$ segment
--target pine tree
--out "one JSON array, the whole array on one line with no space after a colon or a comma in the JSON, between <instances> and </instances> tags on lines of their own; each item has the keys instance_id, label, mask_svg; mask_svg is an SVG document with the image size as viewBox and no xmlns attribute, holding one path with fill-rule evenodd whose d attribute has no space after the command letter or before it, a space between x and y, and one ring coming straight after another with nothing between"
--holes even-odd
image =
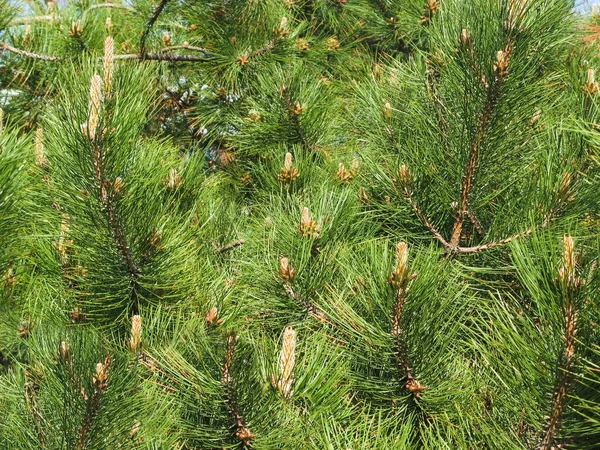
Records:
<instances>
[{"instance_id":1,"label":"pine tree","mask_svg":"<svg viewBox=\"0 0 600 450\"><path fill-rule=\"evenodd\" d=\"M600 144L597 69L600 19L596 13L579 15L570 0L276 0L11 2L0 2L0 449L211 449L230 448L283 449L596 448L600 439L600 279L597 266L600 247Z\"/></svg>"}]
</instances>

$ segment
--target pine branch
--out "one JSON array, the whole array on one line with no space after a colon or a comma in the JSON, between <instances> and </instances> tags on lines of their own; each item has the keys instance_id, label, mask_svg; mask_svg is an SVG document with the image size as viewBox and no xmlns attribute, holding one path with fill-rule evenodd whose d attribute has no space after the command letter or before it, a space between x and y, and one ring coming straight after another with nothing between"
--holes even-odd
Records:
<instances>
[{"instance_id":1,"label":"pine branch","mask_svg":"<svg viewBox=\"0 0 600 450\"><path fill-rule=\"evenodd\" d=\"M245 244L246 240L244 239L238 239L222 247L215 247L214 252L214 253L218 254L225 253L231 250L244 244Z\"/></svg>"},{"instance_id":2,"label":"pine branch","mask_svg":"<svg viewBox=\"0 0 600 450\"><path fill-rule=\"evenodd\" d=\"M494 113L498 99L499 99L502 85L507 75L507 70L510 47L508 44L505 52L502 51L498 52L496 70L497 74L495 82L491 83L487 89L487 96L483 112L479 120L479 124L474 136L471 146L468 163L465 169L461 190L461 196L450 242L450 246L454 248L458 247L462 232L465 217L469 208L469 200L477 172L480 151L483 141L486 136L489 124Z\"/></svg>"},{"instance_id":3,"label":"pine branch","mask_svg":"<svg viewBox=\"0 0 600 450\"><path fill-rule=\"evenodd\" d=\"M396 296L392 321L391 335L395 338L396 344L395 353L404 379L406 383L405 388L414 395L416 399L420 399L420 394L426 389L415 377L409 359L408 350L406 340L401 326L402 314L408 295L410 281L417 276L414 274L409 274L409 269L407 265L408 255L408 248L405 242L400 242L397 246L397 267L393 272L390 279L390 284L396 288Z\"/></svg>"},{"instance_id":4,"label":"pine branch","mask_svg":"<svg viewBox=\"0 0 600 450\"><path fill-rule=\"evenodd\" d=\"M145 46L146 40L154 24L157 20L159 16L162 12L169 0L160 0L160 2L154 11L152 15L148 21L146 25L143 33L141 37L139 47L139 51L140 59L146 59L143 57L146 53L146 48Z\"/></svg>"},{"instance_id":5,"label":"pine branch","mask_svg":"<svg viewBox=\"0 0 600 450\"><path fill-rule=\"evenodd\" d=\"M37 400L37 391L39 388L34 381L26 381L25 386L25 402L26 406L33 415L33 420L35 425L37 438L40 445L44 447L46 438L44 422L45 422L43 415L41 413ZM27 380L28 373L26 370L25 375Z\"/></svg>"},{"instance_id":6,"label":"pine branch","mask_svg":"<svg viewBox=\"0 0 600 450\"><path fill-rule=\"evenodd\" d=\"M123 260L126 264L128 272L131 278L132 314L136 315L139 314L139 299L137 293L139 289L139 267L135 261L132 253L127 241L126 236L117 212L113 183L106 179L104 172L103 161L103 157L101 147L97 142L94 142L93 161L95 169L97 184L100 190L99 200L106 215L111 233Z\"/></svg>"},{"instance_id":7,"label":"pine branch","mask_svg":"<svg viewBox=\"0 0 600 450\"><path fill-rule=\"evenodd\" d=\"M110 357L106 357L103 363L98 363L96 367L96 374L93 378L95 387L91 396L87 398L86 407L86 411L83 423L78 433L78 438L75 446L75 450L84 450L86 447L86 442L94 420L100 408L100 400L107 387L107 381L110 362Z\"/></svg>"},{"instance_id":8,"label":"pine branch","mask_svg":"<svg viewBox=\"0 0 600 450\"><path fill-rule=\"evenodd\" d=\"M225 401L229 412L235 422L235 426L236 430L235 435L242 443L247 448L252 448L251 440L255 438L255 434L248 429L240 410L235 393L235 385L234 380L231 374L231 369L233 360L235 344L237 340L236 335L230 334L227 338L227 344L224 364L222 381L225 387Z\"/></svg>"},{"instance_id":9,"label":"pine branch","mask_svg":"<svg viewBox=\"0 0 600 450\"><path fill-rule=\"evenodd\" d=\"M293 287L291 283L287 282L282 285L290 297L307 310L307 311L311 316L315 317L322 322L327 322L328 320L324 312L317 306L312 302L296 292Z\"/></svg>"},{"instance_id":10,"label":"pine branch","mask_svg":"<svg viewBox=\"0 0 600 450\"><path fill-rule=\"evenodd\" d=\"M23 56L30 58L35 59L46 61L58 62L66 60L65 58L51 55L45 55L31 52L19 49L11 45L4 41L0 41L0 49L3 51L7 51Z\"/></svg>"},{"instance_id":11,"label":"pine branch","mask_svg":"<svg viewBox=\"0 0 600 450\"><path fill-rule=\"evenodd\" d=\"M564 349L558 364L558 369L551 411L548 417L546 428L539 450L550 450L557 448L554 444L560 430L560 426L567 399L570 380L570 372L573 365L575 354L576 330L577 312L575 308L575 298L578 290L583 284L583 279L576 274L577 263L576 259L573 239L569 234L563 238L564 252L563 264L559 269L559 276L565 288L565 299L563 309L565 318L564 337Z\"/></svg>"},{"instance_id":12,"label":"pine branch","mask_svg":"<svg viewBox=\"0 0 600 450\"><path fill-rule=\"evenodd\" d=\"M176 62L204 62L216 56L205 51L203 56L195 55L187 55L167 53L154 53L134 54L123 54L114 56L114 60L146 60L153 61ZM17 48L4 41L0 41L0 49L3 51L8 51L28 58L51 62L61 62L66 61L70 58L60 56L41 54L27 51ZM187 48L196 51L201 51L194 48ZM97 57L98 61L104 57Z\"/></svg>"},{"instance_id":13,"label":"pine branch","mask_svg":"<svg viewBox=\"0 0 600 450\"><path fill-rule=\"evenodd\" d=\"M404 190L404 196L407 201L411 206L416 215L421 221L430 231L433 235L443 246L446 251L449 251L451 248L450 244L443 237L438 230L421 210L418 204L414 199L410 190L405 185Z\"/></svg>"}]
</instances>

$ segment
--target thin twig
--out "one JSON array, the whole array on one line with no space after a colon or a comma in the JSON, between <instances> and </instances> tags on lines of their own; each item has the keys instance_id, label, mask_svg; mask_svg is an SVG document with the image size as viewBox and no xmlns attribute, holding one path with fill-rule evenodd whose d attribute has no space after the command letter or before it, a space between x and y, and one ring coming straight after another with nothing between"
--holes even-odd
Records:
<instances>
[{"instance_id":1,"label":"thin twig","mask_svg":"<svg viewBox=\"0 0 600 450\"><path fill-rule=\"evenodd\" d=\"M214 55L207 52L203 56L197 55L185 55L166 53L145 53L144 55L134 54L123 54L114 56L114 60L149 60L171 62L204 62L214 57ZM40 54L19 49L3 41L0 41L0 50L7 51L26 57L39 60L51 62L59 62L66 61L68 58L60 56ZM96 59L102 60L103 56Z\"/></svg>"},{"instance_id":2,"label":"thin twig","mask_svg":"<svg viewBox=\"0 0 600 450\"><path fill-rule=\"evenodd\" d=\"M252 440L255 436L247 426L244 420L239 407L235 390L235 381L231 372L233 361L235 345L238 338L234 334L230 334L227 338L227 344L224 364L223 369L222 381L225 389L225 400L229 413L235 422L236 436L246 448L252 448Z\"/></svg>"},{"instance_id":3,"label":"thin twig","mask_svg":"<svg viewBox=\"0 0 600 450\"><path fill-rule=\"evenodd\" d=\"M213 55L204 48L200 47L192 46L188 44L181 44L183 45L178 45L165 47L159 52L163 53L169 51L182 49L192 51L200 52L204 54L206 56L211 56Z\"/></svg>"},{"instance_id":4,"label":"thin twig","mask_svg":"<svg viewBox=\"0 0 600 450\"><path fill-rule=\"evenodd\" d=\"M146 53L145 43L148 36L154 24L157 20L159 16L162 12L169 0L161 0L148 21L146 25L143 33L140 40L139 49L139 54L141 59L145 59L143 57Z\"/></svg>"},{"instance_id":5,"label":"thin twig","mask_svg":"<svg viewBox=\"0 0 600 450\"><path fill-rule=\"evenodd\" d=\"M225 253L235 248L244 244L245 244L246 240L244 239L239 239L237 240L232 242L222 247L219 247L215 248L214 252L218 254L223 253Z\"/></svg>"},{"instance_id":6,"label":"thin twig","mask_svg":"<svg viewBox=\"0 0 600 450\"><path fill-rule=\"evenodd\" d=\"M35 59L46 61L58 62L66 60L65 58L51 55L45 55L31 52L19 49L11 45L4 41L0 41L0 50L5 51L9 51L16 54L30 58Z\"/></svg>"},{"instance_id":7,"label":"thin twig","mask_svg":"<svg viewBox=\"0 0 600 450\"><path fill-rule=\"evenodd\" d=\"M423 212L421 210L416 201L414 200L410 191L406 186L404 189L404 196L407 201L411 206L413 210L417 216L426 227L430 230L433 235L443 246L446 250L450 250L451 246L444 238Z\"/></svg>"}]
</instances>

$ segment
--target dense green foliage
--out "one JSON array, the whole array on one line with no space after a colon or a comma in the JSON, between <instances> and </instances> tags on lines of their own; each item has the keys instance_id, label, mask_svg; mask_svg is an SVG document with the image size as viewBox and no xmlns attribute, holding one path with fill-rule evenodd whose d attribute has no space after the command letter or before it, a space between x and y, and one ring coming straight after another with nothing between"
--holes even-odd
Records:
<instances>
[{"instance_id":1,"label":"dense green foliage","mask_svg":"<svg viewBox=\"0 0 600 450\"><path fill-rule=\"evenodd\" d=\"M600 445L600 195L600 96L594 68L599 67L600 17L576 15L570 0L170 0L22 2L0 1L0 449L472 449L595 449Z\"/></svg>"}]
</instances>

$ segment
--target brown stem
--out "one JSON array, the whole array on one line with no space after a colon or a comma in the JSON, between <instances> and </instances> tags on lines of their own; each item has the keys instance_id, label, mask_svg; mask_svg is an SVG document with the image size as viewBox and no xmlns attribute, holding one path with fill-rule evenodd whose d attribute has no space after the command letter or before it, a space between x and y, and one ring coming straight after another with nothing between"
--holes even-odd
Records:
<instances>
[{"instance_id":1,"label":"brown stem","mask_svg":"<svg viewBox=\"0 0 600 450\"><path fill-rule=\"evenodd\" d=\"M146 50L145 43L148 36L154 24L157 20L159 16L162 12L169 0L160 0L160 2L155 9L152 15L148 21L146 25L143 33L140 39L139 49L139 53L140 59L145 59L144 56L146 54Z\"/></svg>"},{"instance_id":2,"label":"brown stem","mask_svg":"<svg viewBox=\"0 0 600 450\"><path fill-rule=\"evenodd\" d=\"M79 431L77 442L75 446L75 450L82 450L86 449L86 442L94 420L100 408L100 400L107 386L106 382L106 378L95 377L94 380L95 387L93 392L86 402L86 411L82 426ZM110 359L107 357L104 362L105 369L108 373Z\"/></svg>"},{"instance_id":3,"label":"brown stem","mask_svg":"<svg viewBox=\"0 0 600 450\"><path fill-rule=\"evenodd\" d=\"M326 322L327 318L325 314L322 310L309 300L305 298L299 294L294 290L292 284L286 281L283 286L289 296L305 308L311 316L318 318L322 322Z\"/></svg>"},{"instance_id":4,"label":"brown stem","mask_svg":"<svg viewBox=\"0 0 600 450\"><path fill-rule=\"evenodd\" d=\"M477 232L480 236L484 236L485 232L483 227L477 216L475 214L471 208L470 205L468 205L466 213L469 219L475 228Z\"/></svg>"},{"instance_id":5,"label":"brown stem","mask_svg":"<svg viewBox=\"0 0 600 450\"><path fill-rule=\"evenodd\" d=\"M413 199L411 191L405 185L404 190L404 196L407 201L411 206L413 210L417 216L421 221L430 231L433 235L443 246L447 251L451 249L450 245L444 238L437 229L422 211L418 205L418 203Z\"/></svg>"},{"instance_id":6,"label":"brown stem","mask_svg":"<svg viewBox=\"0 0 600 450\"><path fill-rule=\"evenodd\" d=\"M207 52L203 55L186 55L166 53L123 54L114 56L114 60L148 60L170 62L204 62L214 57L214 55ZM4 51L8 51L28 58L51 62L59 62L66 61L68 58L60 56L40 54L19 49L3 41L0 41L0 50ZM99 61L104 57L98 57Z\"/></svg>"},{"instance_id":7,"label":"brown stem","mask_svg":"<svg viewBox=\"0 0 600 450\"><path fill-rule=\"evenodd\" d=\"M492 85L487 88L487 96L485 106L472 142L468 161L463 178L461 192L461 196L450 242L450 247L457 247L461 237L464 220L469 207L469 199L476 174L478 165L480 149L487 132L488 126L495 109L496 103L498 99L503 78L499 77Z\"/></svg>"},{"instance_id":8,"label":"brown stem","mask_svg":"<svg viewBox=\"0 0 600 450\"><path fill-rule=\"evenodd\" d=\"M538 450L551 450L557 447L553 444L560 430L560 423L568 395L568 390L570 379L570 371L573 364L575 350L576 328L576 313L574 309L573 301L569 297L565 310L565 336L564 334L565 346L559 364L555 390L552 405L551 412L548 418L546 430Z\"/></svg>"},{"instance_id":9,"label":"brown stem","mask_svg":"<svg viewBox=\"0 0 600 450\"><path fill-rule=\"evenodd\" d=\"M0 41L0 49L3 51L9 51L16 54L30 58L35 59L46 61L58 62L66 60L65 58L56 56L39 54L19 49L11 45L4 41Z\"/></svg>"},{"instance_id":10,"label":"brown stem","mask_svg":"<svg viewBox=\"0 0 600 450\"><path fill-rule=\"evenodd\" d=\"M132 314L139 314L139 300L138 295L139 285L138 281L139 275L139 270L127 241L123 227L117 213L114 195L114 190L110 181L106 179L104 172L102 151L101 147L98 143L94 142L93 147L93 162L96 176L97 184L100 190L99 200L107 216L109 226L111 233L123 260L127 266L127 270L131 278Z\"/></svg>"},{"instance_id":11,"label":"brown stem","mask_svg":"<svg viewBox=\"0 0 600 450\"><path fill-rule=\"evenodd\" d=\"M420 383L415 377L410 362L406 340L401 325L403 309L407 299L410 286L410 282L416 275L410 275L408 266L406 265L407 255L407 245L403 242L398 245L398 266L392 274L390 281L391 285L396 288L394 310L392 318L392 325L391 334L395 341L395 354L405 383L405 387L416 399L420 399L421 392L425 391L425 386Z\"/></svg>"},{"instance_id":12,"label":"brown stem","mask_svg":"<svg viewBox=\"0 0 600 450\"><path fill-rule=\"evenodd\" d=\"M227 344L224 364L222 381L225 387L225 400L229 413L235 422L236 431L235 435L243 444L247 448L252 448L251 440L256 436L247 427L240 410L235 393L235 385L234 380L231 374L231 369L233 361L235 344L237 340L236 335L230 334L227 338Z\"/></svg>"},{"instance_id":13,"label":"brown stem","mask_svg":"<svg viewBox=\"0 0 600 450\"><path fill-rule=\"evenodd\" d=\"M222 247L218 247L214 249L214 252L218 254L223 253L225 253L231 250L244 244L245 244L246 240L244 239L238 239Z\"/></svg>"}]
</instances>

